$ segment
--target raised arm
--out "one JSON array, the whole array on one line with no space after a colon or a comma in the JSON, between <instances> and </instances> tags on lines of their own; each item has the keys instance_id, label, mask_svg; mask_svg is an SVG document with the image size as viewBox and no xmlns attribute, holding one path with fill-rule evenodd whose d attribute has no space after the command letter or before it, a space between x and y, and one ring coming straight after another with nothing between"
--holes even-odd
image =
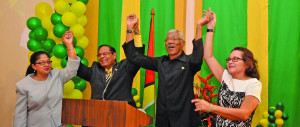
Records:
<instances>
[{"instance_id":1,"label":"raised arm","mask_svg":"<svg viewBox=\"0 0 300 127\"><path fill-rule=\"evenodd\" d=\"M78 57L77 56L73 43L73 35L72 31L66 31L63 36L62 39L66 46L69 59L68 58L68 62L66 66L61 72L61 76L63 83L65 83L71 79L72 77L76 76L77 72L80 62L80 58Z\"/></svg>"},{"instance_id":2,"label":"raised arm","mask_svg":"<svg viewBox=\"0 0 300 127\"><path fill-rule=\"evenodd\" d=\"M224 70L224 69L220 64L215 58L213 55L213 36L214 32L213 32L216 22L216 14L214 13L209 9L209 12L206 13L212 13L212 19L209 23L208 21L207 27L210 31L211 32L207 32L204 45L204 59L206 62L211 71L218 81L221 82L222 77Z\"/></svg>"},{"instance_id":3,"label":"raised arm","mask_svg":"<svg viewBox=\"0 0 300 127\"><path fill-rule=\"evenodd\" d=\"M135 28L135 30L137 29L136 23L138 26L137 22L138 24L138 19L136 15L134 14L132 14L128 16L127 19L126 24L127 22L127 28L126 39L126 43L127 43L133 39L133 32ZM136 32L137 32L137 31L134 31Z\"/></svg>"},{"instance_id":4,"label":"raised arm","mask_svg":"<svg viewBox=\"0 0 300 127\"><path fill-rule=\"evenodd\" d=\"M72 31L66 31L62 38L62 40L66 46L68 55L68 57L74 60L77 60L77 56L73 43L73 35Z\"/></svg>"}]
</instances>

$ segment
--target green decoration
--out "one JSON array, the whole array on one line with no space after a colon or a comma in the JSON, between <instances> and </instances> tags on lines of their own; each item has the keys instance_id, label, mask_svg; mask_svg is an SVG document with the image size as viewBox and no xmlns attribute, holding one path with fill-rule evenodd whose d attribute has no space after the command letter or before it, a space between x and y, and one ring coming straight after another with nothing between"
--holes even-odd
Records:
<instances>
[{"instance_id":1,"label":"green decoration","mask_svg":"<svg viewBox=\"0 0 300 127\"><path fill-rule=\"evenodd\" d=\"M35 17L30 17L27 21L27 27L31 30L35 30L37 28L43 26L41 24L41 20L39 18Z\"/></svg>"},{"instance_id":2,"label":"green decoration","mask_svg":"<svg viewBox=\"0 0 300 127\"><path fill-rule=\"evenodd\" d=\"M274 114L276 110L273 108L269 108L268 112L270 116L271 115L275 115Z\"/></svg>"},{"instance_id":3,"label":"green decoration","mask_svg":"<svg viewBox=\"0 0 300 127\"><path fill-rule=\"evenodd\" d=\"M132 96L138 95L137 94L137 90L134 88L132 88L131 92Z\"/></svg>"},{"instance_id":4,"label":"green decoration","mask_svg":"<svg viewBox=\"0 0 300 127\"><path fill-rule=\"evenodd\" d=\"M46 29L42 27L39 27L35 29L34 32L34 36L36 40L40 41L44 40L48 37L48 33Z\"/></svg>"},{"instance_id":5,"label":"green decoration","mask_svg":"<svg viewBox=\"0 0 300 127\"><path fill-rule=\"evenodd\" d=\"M42 43L42 47L46 50L48 51L52 51L53 48L56 44L54 40L49 38L47 39Z\"/></svg>"},{"instance_id":6,"label":"green decoration","mask_svg":"<svg viewBox=\"0 0 300 127\"><path fill-rule=\"evenodd\" d=\"M76 76L72 78L72 81L75 83L77 83L81 81L82 79L80 77Z\"/></svg>"},{"instance_id":7,"label":"green decoration","mask_svg":"<svg viewBox=\"0 0 300 127\"><path fill-rule=\"evenodd\" d=\"M67 51L66 47L61 44L56 44L58 45L54 46L53 51L54 56L61 59L67 56Z\"/></svg>"},{"instance_id":8,"label":"green decoration","mask_svg":"<svg viewBox=\"0 0 300 127\"><path fill-rule=\"evenodd\" d=\"M84 49L78 46L77 47L76 45L75 50L77 54L80 58L83 58L84 54Z\"/></svg>"},{"instance_id":9,"label":"green decoration","mask_svg":"<svg viewBox=\"0 0 300 127\"><path fill-rule=\"evenodd\" d=\"M53 25L55 25L59 23L62 23L61 17L62 19L62 17L63 16L57 13L53 13L51 17L51 21Z\"/></svg>"},{"instance_id":10,"label":"green decoration","mask_svg":"<svg viewBox=\"0 0 300 127\"><path fill-rule=\"evenodd\" d=\"M42 43L36 40L32 39L30 39L27 43L27 48L31 51L35 52L42 47Z\"/></svg>"},{"instance_id":11,"label":"green decoration","mask_svg":"<svg viewBox=\"0 0 300 127\"><path fill-rule=\"evenodd\" d=\"M285 112L283 112L282 117L283 120L287 120L289 118L287 113Z\"/></svg>"},{"instance_id":12,"label":"green decoration","mask_svg":"<svg viewBox=\"0 0 300 127\"><path fill-rule=\"evenodd\" d=\"M65 68L67 64L67 59L66 61L67 56L63 58L62 58L61 62L61 66L64 68Z\"/></svg>"},{"instance_id":13,"label":"green decoration","mask_svg":"<svg viewBox=\"0 0 300 127\"><path fill-rule=\"evenodd\" d=\"M66 31L70 29L69 28L61 23L56 24L53 28L53 32L56 37L61 38Z\"/></svg>"},{"instance_id":14,"label":"green decoration","mask_svg":"<svg viewBox=\"0 0 300 127\"><path fill-rule=\"evenodd\" d=\"M85 80L80 80L80 82L76 83L75 84L75 89L77 89L81 91L84 91L86 87L86 85L87 85Z\"/></svg>"},{"instance_id":15,"label":"green decoration","mask_svg":"<svg viewBox=\"0 0 300 127\"><path fill-rule=\"evenodd\" d=\"M81 63L85 65L86 66L90 65L89 64L87 59L83 57L81 59Z\"/></svg>"},{"instance_id":16,"label":"green decoration","mask_svg":"<svg viewBox=\"0 0 300 127\"><path fill-rule=\"evenodd\" d=\"M274 115L269 115L268 119L270 123L271 122L274 123L276 119Z\"/></svg>"},{"instance_id":17,"label":"green decoration","mask_svg":"<svg viewBox=\"0 0 300 127\"><path fill-rule=\"evenodd\" d=\"M29 39L35 39L34 35L34 31L30 31L29 35Z\"/></svg>"},{"instance_id":18,"label":"green decoration","mask_svg":"<svg viewBox=\"0 0 300 127\"><path fill-rule=\"evenodd\" d=\"M284 104L282 102L278 102L276 106L277 111L278 110L281 110L283 113L284 109Z\"/></svg>"}]
</instances>

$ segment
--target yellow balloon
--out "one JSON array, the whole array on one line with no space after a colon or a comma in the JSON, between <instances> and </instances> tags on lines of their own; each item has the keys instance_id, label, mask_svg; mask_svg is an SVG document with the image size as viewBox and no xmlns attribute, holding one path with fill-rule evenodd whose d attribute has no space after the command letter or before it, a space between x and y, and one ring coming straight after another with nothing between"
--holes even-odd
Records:
<instances>
[{"instance_id":1,"label":"yellow balloon","mask_svg":"<svg viewBox=\"0 0 300 127\"><path fill-rule=\"evenodd\" d=\"M85 30L81 25L77 24L71 27L70 28L70 29L73 33L76 38L78 38L82 37L85 31Z\"/></svg>"},{"instance_id":2,"label":"yellow balloon","mask_svg":"<svg viewBox=\"0 0 300 127\"><path fill-rule=\"evenodd\" d=\"M282 113L283 115L282 111L278 110L276 110L274 114L274 115L277 119L282 117Z\"/></svg>"},{"instance_id":3,"label":"yellow balloon","mask_svg":"<svg viewBox=\"0 0 300 127\"><path fill-rule=\"evenodd\" d=\"M77 23L83 26L84 27L87 23L87 17L84 15L80 16L77 18Z\"/></svg>"},{"instance_id":4,"label":"yellow balloon","mask_svg":"<svg viewBox=\"0 0 300 127\"><path fill-rule=\"evenodd\" d=\"M61 38L57 38L54 40L56 43L57 44L62 44L62 39Z\"/></svg>"},{"instance_id":5,"label":"yellow balloon","mask_svg":"<svg viewBox=\"0 0 300 127\"><path fill-rule=\"evenodd\" d=\"M77 89L74 89L73 92L68 95L69 98L74 99L82 99L83 96L81 91Z\"/></svg>"},{"instance_id":6,"label":"yellow balloon","mask_svg":"<svg viewBox=\"0 0 300 127\"><path fill-rule=\"evenodd\" d=\"M75 25L77 21L77 19L76 15L72 12L67 12L62 15L62 19L61 19L63 24L70 27L71 26Z\"/></svg>"},{"instance_id":7,"label":"yellow balloon","mask_svg":"<svg viewBox=\"0 0 300 127\"><path fill-rule=\"evenodd\" d=\"M45 17L41 20L42 24L42 28L43 26L47 31L49 35L49 31L52 31L54 26L51 21L51 16L47 16Z\"/></svg>"},{"instance_id":8,"label":"yellow balloon","mask_svg":"<svg viewBox=\"0 0 300 127\"><path fill-rule=\"evenodd\" d=\"M137 102L136 105L137 108L141 107L141 106L140 102Z\"/></svg>"},{"instance_id":9,"label":"yellow balloon","mask_svg":"<svg viewBox=\"0 0 300 127\"><path fill-rule=\"evenodd\" d=\"M35 8L35 16L39 18L39 19L43 19L44 17L51 16L53 12L53 9L52 8L49 4L45 2L40 2L42 3L37 4Z\"/></svg>"},{"instance_id":10,"label":"yellow balloon","mask_svg":"<svg viewBox=\"0 0 300 127\"><path fill-rule=\"evenodd\" d=\"M28 56L29 62L30 64L30 60L31 56L34 52L30 51L29 50Z\"/></svg>"},{"instance_id":11,"label":"yellow balloon","mask_svg":"<svg viewBox=\"0 0 300 127\"><path fill-rule=\"evenodd\" d=\"M75 85L73 81L72 80L68 81L68 82L64 84L63 94L66 95L68 95L72 93L75 87Z\"/></svg>"},{"instance_id":12,"label":"yellow balloon","mask_svg":"<svg viewBox=\"0 0 300 127\"><path fill-rule=\"evenodd\" d=\"M52 30L47 30L48 34L48 38L50 38L54 40L58 39L54 34Z\"/></svg>"},{"instance_id":13,"label":"yellow balloon","mask_svg":"<svg viewBox=\"0 0 300 127\"><path fill-rule=\"evenodd\" d=\"M64 0L60 0L56 2L55 5L55 11L60 14L62 15L66 12L69 12L70 10L70 5L66 2Z\"/></svg>"},{"instance_id":14,"label":"yellow balloon","mask_svg":"<svg viewBox=\"0 0 300 127\"><path fill-rule=\"evenodd\" d=\"M135 102L138 102L140 98L138 95L135 95L133 98Z\"/></svg>"},{"instance_id":15,"label":"yellow balloon","mask_svg":"<svg viewBox=\"0 0 300 127\"><path fill-rule=\"evenodd\" d=\"M266 112L263 112L263 118L268 119L269 115L268 111L264 111Z\"/></svg>"},{"instance_id":16,"label":"yellow balloon","mask_svg":"<svg viewBox=\"0 0 300 127\"><path fill-rule=\"evenodd\" d=\"M59 0L53 0L55 4L57 1L61 1Z\"/></svg>"},{"instance_id":17,"label":"yellow balloon","mask_svg":"<svg viewBox=\"0 0 300 127\"><path fill-rule=\"evenodd\" d=\"M77 1L78 0L64 0L68 3L72 3L71 4Z\"/></svg>"},{"instance_id":18,"label":"yellow balloon","mask_svg":"<svg viewBox=\"0 0 300 127\"><path fill-rule=\"evenodd\" d=\"M77 17L78 15L78 17L82 15L86 12L86 8L85 4L79 1L76 2L71 5L71 10Z\"/></svg>"},{"instance_id":19,"label":"yellow balloon","mask_svg":"<svg viewBox=\"0 0 300 127\"><path fill-rule=\"evenodd\" d=\"M264 126L268 126L269 122L268 119L262 119L258 122L260 122L260 125L266 127Z\"/></svg>"},{"instance_id":20,"label":"yellow balloon","mask_svg":"<svg viewBox=\"0 0 300 127\"><path fill-rule=\"evenodd\" d=\"M284 123L283 119L277 119L276 118L275 123L277 126L282 126Z\"/></svg>"},{"instance_id":21,"label":"yellow balloon","mask_svg":"<svg viewBox=\"0 0 300 127\"><path fill-rule=\"evenodd\" d=\"M56 68L61 69L62 68L61 63L61 59L58 58L54 56L53 55L50 59L52 62L51 66L52 64L52 68Z\"/></svg>"},{"instance_id":22,"label":"yellow balloon","mask_svg":"<svg viewBox=\"0 0 300 127\"><path fill-rule=\"evenodd\" d=\"M77 42L76 46L79 46L83 48L84 49L86 49L88 47L89 41L87 37L85 36L83 36L79 38Z\"/></svg>"}]
</instances>

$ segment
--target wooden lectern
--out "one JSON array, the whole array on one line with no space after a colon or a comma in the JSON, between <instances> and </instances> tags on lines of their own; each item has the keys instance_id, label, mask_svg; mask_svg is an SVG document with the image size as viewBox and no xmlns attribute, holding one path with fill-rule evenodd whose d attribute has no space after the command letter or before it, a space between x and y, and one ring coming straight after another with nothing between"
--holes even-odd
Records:
<instances>
[{"instance_id":1,"label":"wooden lectern","mask_svg":"<svg viewBox=\"0 0 300 127\"><path fill-rule=\"evenodd\" d=\"M90 100L68 99L63 99L62 110L62 124L70 124L87 126L96 127L138 127L145 126L149 125L153 123L153 118L148 115L138 110L130 105L125 101L118 101Z\"/></svg>"}]
</instances>

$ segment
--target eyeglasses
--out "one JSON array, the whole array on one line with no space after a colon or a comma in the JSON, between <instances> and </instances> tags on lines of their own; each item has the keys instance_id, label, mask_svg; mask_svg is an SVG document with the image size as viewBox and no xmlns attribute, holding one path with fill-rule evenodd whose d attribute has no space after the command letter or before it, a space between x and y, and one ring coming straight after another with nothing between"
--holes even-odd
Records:
<instances>
[{"instance_id":1,"label":"eyeglasses","mask_svg":"<svg viewBox=\"0 0 300 127\"><path fill-rule=\"evenodd\" d=\"M104 55L105 56L109 54L113 54L110 52L102 52L104 53L100 53L96 56L98 57Z\"/></svg>"},{"instance_id":2,"label":"eyeglasses","mask_svg":"<svg viewBox=\"0 0 300 127\"><path fill-rule=\"evenodd\" d=\"M229 62L232 60L232 62L237 62L239 60L245 60L243 59L238 57L234 57L232 58L227 58L226 61Z\"/></svg>"},{"instance_id":3,"label":"eyeglasses","mask_svg":"<svg viewBox=\"0 0 300 127\"><path fill-rule=\"evenodd\" d=\"M51 61L43 61L41 62L36 63L34 64L39 64L44 66L45 65L47 64L45 63L50 64L53 62Z\"/></svg>"},{"instance_id":4,"label":"eyeglasses","mask_svg":"<svg viewBox=\"0 0 300 127\"><path fill-rule=\"evenodd\" d=\"M177 37L173 37L171 38L167 38L164 40L165 42L172 41L178 41L183 39Z\"/></svg>"}]
</instances>

